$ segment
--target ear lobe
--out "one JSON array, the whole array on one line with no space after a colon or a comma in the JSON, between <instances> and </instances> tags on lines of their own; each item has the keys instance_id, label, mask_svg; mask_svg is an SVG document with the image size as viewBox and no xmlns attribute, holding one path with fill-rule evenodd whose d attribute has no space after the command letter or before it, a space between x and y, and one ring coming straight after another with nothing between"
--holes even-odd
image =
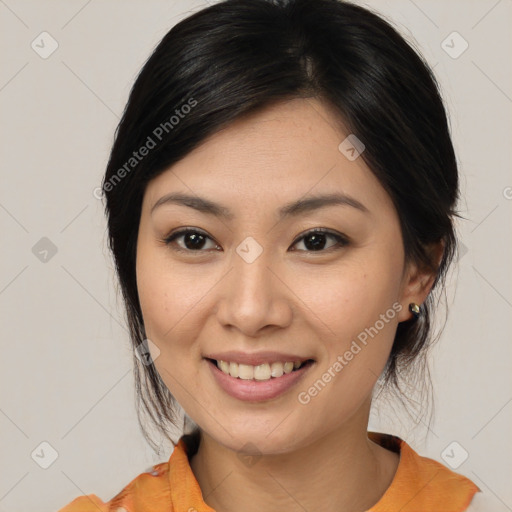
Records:
<instances>
[{"instance_id":1,"label":"ear lobe","mask_svg":"<svg viewBox=\"0 0 512 512\"><path fill-rule=\"evenodd\" d=\"M444 251L444 241L433 244L427 249L433 266L420 265L414 262L409 262L402 284L402 295L400 301L403 307L399 315L399 322L406 321L414 317L409 310L409 304L414 303L420 306L424 303L431 290L437 275Z\"/></svg>"}]
</instances>

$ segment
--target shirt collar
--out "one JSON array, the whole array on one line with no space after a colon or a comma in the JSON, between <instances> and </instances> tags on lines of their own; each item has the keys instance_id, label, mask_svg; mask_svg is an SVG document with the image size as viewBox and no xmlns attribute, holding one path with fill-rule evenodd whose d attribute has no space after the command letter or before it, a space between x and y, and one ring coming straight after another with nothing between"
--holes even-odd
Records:
<instances>
[{"instance_id":1,"label":"shirt collar","mask_svg":"<svg viewBox=\"0 0 512 512\"><path fill-rule=\"evenodd\" d=\"M418 455L406 442L394 435L372 432L368 432L368 438L385 448L401 454L399 464L391 484L378 502L366 512L430 512L437 509L449 512L462 512L467 508L473 496L479 489L473 482L463 475L454 472L435 460ZM169 460L169 482L171 498L174 512L189 512L193 510L200 512L216 512L204 502L201 490L190 466L189 459L197 449L197 437L183 435L176 446Z\"/></svg>"}]
</instances>

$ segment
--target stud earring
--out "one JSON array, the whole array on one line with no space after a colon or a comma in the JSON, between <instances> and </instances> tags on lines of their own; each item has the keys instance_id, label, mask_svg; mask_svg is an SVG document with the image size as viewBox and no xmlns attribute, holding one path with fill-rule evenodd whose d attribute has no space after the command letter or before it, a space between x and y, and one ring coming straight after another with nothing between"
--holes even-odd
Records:
<instances>
[{"instance_id":1,"label":"stud earring","mask_svg":"<svg viewBox=\"0 0 512 512\"><path fill-rule=\"evenodd\" d=\"M409 310L413 315L416 320L419 317L421 312L420 307L418 304L414 303L410 303L409 306Z\"/></svg>"}]
</instances>

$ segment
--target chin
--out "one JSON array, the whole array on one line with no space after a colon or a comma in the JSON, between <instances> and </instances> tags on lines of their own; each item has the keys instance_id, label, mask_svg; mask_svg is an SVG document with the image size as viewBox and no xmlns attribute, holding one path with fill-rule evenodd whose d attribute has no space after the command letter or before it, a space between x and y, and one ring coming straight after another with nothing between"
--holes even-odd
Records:
<instances>
[{"instance_id":1,"label":"chin","mask_svg":"<svg viewBox=\"0 0 512 512\"><path fill-rule=\"evenodd\" d=\"M287 415L281 415L271 422L243 421L230 421L228 432L217 424L210 430L204 431L218 443L233 451L255 456L268 455L276 455L291 452L301 448L313 441L314 436L305 429L303 425L295 424L284 419Z\"/></svg>"}]
</instances>

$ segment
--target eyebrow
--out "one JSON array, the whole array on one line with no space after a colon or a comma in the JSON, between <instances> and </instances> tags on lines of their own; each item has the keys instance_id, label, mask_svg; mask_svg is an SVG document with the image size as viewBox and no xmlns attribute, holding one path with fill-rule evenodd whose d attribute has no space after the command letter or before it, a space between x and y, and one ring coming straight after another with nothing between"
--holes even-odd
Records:
<instances>
[{"instance_id":1,"label":"eyebrow","mask_svg":"<svg viewBox=\"0 0 512 512\"><path fill-rule=\"evenodd\" d=\"M288 217L296 216L325 207L334 205L347 206L352 207L364 213L371 213L362 203L349 195L337 193L305 197L287 204L278 210L278 215L281 220ZM176 204L186 206L207 214L223 219L232 220L234 215L229 208L202 197L190 195L182 193L171 193L162 197L155 203L151 209L151 214L159 207L165 204Z\"/></svg>"}]
</instances>

